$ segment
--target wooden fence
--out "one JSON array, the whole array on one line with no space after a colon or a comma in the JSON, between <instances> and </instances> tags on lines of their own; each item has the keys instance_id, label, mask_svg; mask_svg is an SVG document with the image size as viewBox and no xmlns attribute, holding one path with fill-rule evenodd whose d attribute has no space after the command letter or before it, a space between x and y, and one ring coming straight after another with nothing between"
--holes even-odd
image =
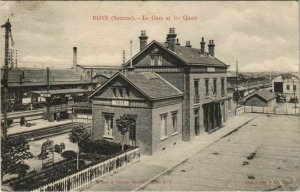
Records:
<instances>
[{"instance_id":1,"label":"wooden fence","mask_svg":"<svg viewBox=\"0 0 300 192\"><path fill-rule=\"evenodd\" d=\"M87 186L98 179L124 167L140 160L140 153L139 148L137 148L110 159L95 165L93 165L87 168L56 181L48 184L37 189L33 190L33 192L48 191L77 191Z\"/></svg>"},{"instance_id":2,"label":"wooden fence","mask_svg":"<svg viewBox=\"0 0 300 192\"><path fill-rule=\"evenodd\" d=\"M287 115L299 115L299 108L294 108L276 107L267 107L249 106L242 106L243 109L240 107L236 109L236 115L239 115L244 112L249 113L259 113L270 114Z\"/></svg>"}]
</instances>

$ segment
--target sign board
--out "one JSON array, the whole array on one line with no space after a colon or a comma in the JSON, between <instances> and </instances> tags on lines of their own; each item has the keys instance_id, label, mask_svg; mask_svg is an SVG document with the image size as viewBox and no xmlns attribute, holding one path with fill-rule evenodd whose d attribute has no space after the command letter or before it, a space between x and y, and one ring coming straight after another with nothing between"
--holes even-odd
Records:
<instances>
[{"instance_id":1,"label":"sign board","mask_svg":"<svg viewBox=\"0 0 300 192\"><path fill-rule=\"evenodd\" d=\"M207 67L207 72L215 72L215 67Z\"/></svg>"},{"instance_id":2,"label":"sign board","mask_svg":"<svg viewBox=\"0 0 300 192\"><path fill-rule=\"evenodd\" d=\"M22 98L22 104L27 104L31 103L31 98Z\"/></svg>"},{"instance_id":3,"label":"sign board","mask_svg":"<svg viewBox=\"0 0 300 192\"><path fill-rule=\"evenodd\" d=\"M120 106L129 106L129 101L121 100L112 100L112 101L111 105Z\"/></svg>"}]
</instances>

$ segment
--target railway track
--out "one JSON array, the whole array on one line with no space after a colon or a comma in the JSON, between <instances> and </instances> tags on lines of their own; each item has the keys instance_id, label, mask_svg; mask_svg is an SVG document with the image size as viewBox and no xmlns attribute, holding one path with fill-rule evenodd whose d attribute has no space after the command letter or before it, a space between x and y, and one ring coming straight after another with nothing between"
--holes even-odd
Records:
<instances>
[{"instance_id":1,"label":"railway track","mask_svg":"<svg viewBox=\"0 0 300 192\"><path fill-rule=\"evenodd\" d=\"M53 126L46 128L35 130L19 133L9 135L9 137L13 138L21 136L30 141L32 141L42 139L53 136L59 135L70 132L70 131L74 124L75 125L79 125L82 123L74 123L72 124L71 122L66 124ZM91 128L91 125L83 125L87 128Z\"/></svg>"}]
</instances>

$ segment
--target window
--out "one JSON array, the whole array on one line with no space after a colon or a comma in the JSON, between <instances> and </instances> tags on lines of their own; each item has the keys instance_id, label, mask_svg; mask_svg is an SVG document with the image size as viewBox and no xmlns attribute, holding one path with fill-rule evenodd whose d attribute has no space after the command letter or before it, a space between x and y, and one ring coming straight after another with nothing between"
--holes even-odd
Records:
<instances>
[{"instance_id":1,"label":"window","mask_svg":"<svg viewBox=\"0 0 300 192\"><path fill-rule=\"evenodd\" d=\"M150 56L151 59L150 64L152 66L161 66L162 64L162 56L158 54L153 54L151 55Z\"/></svg>"},{"instance_id":2,"label":"window","mask_svg":"<svg viewBox=\"0 0 300 192\"><path fill-rule=\"evenodd\" d=\"M120 98L129 97L129 89L127 88L119 88L113 87L115 88L112 88L113 93L113 97L118 97Z\"/></svg>"},{"instance_id":3,"label":"window","mask_svg":"<svg viewBox=\"0 0 300 192\"><path fill-rule=\"evenodd\" d=\"M158 65L161 66L162 64L162 56L160 55L158 55Z\"/></svg>"},{"instance_id":4,"label":"window","mask_svg":"<svg viewBox=\"0 0 300 192\"><path fill-rule=\"evenodd\" d=\"M161 139L163 139L167 138L167 114L162 114L161 116L160 114L161 122Z\"/></svg>"},{"instance_id":5,"label":"window","mask_svg":"<svg viewBox=\"0 0 300 192\"><path fill-rule=\"evenodd\" d=\"M217 80L215 77L213 80L213 94L217 94Z\"/></svg>"},{"instance_id":6,"label":"window","mask_svg":"<svg viewBox=\"0 0 300 192\"><path fill-rule=\"evenodd\" d=\"M223 77L221 80L221 89L222 91L221 92L223 98L225 95L225 81Z\"/></svg>"},{"instance_id":7,"label":"window","mask_svg":"<svg viewBox=\"0 0 300 192\"><path fill-rule=\"evenodd\" d=\"M153 66L154 66L154 55L150 55L151 59L151 61L150 65Z\"/></svg>"},{"instance_id":8,"label":"window","mask_svg":"<svg viewBox=\"0 0 300 192\"><path fill-rule=\"evenodd\" d=\"M293 85L293 91L296 91L296 85Z\"/></svg>"},{"instance_id":9,"label":"window","mask_svg":"<svg viewBox=\"0 0 300 192\"><path fill-rule=\"evenodd\" d=\"M200 102L199 89L199 80L194 80L194 92L195 96L194 97L194 101L195 103L199 103Z\"/></svg>"},{"instance_id":10,"label":"window","mask_svg":"<svg viewBox=\"0 0 300 192\"><path fill-rule=\"evenodd\" d=\"M172 119L173 133L177 133L177 111L173 112L172 113Z\"/></svg>"},{"instance_id":11,"label":"window","mask_svg":"<svg viewBox=\"0 0 300 192\"><path fill-rule=\"evenodd\" d=\"M194 112L194 123L195 135L199 135L200 131L199 120L199 109L195 109Z\"/></svg>"},{"instance_id":12,"label":"window","mask_svg":"<svg viewBox=\"0 0 300 192\"><path fill-rule=\"evenodd\" d=\"M289 90L290 90L290 85L286 85L286 89Z\"/></svg>"},{"instance_id":13,"label":"window","mask_svg":"<svg viewBox=\"0 0 300 192\"><path fill-rule=\"evenodd\" d=\"M112 88L113 92L113 97L117 97L116 88Z\"/></svg>"},{"instance_id":14,"label":"window","mask_svg":"<svg viewBox=\"0 0 300 192\"><path fill-rule=\"evenodd\" d=\"M104 127L104 136L107 136L112 137L113 121L113 114L105 114L104 117L105 122Z\"/></svg>"},{"instance_id":15,"label":"window","mask_svg":"<svg viewBox=\"0 0 300 192\"><path fill-rule=\"evenodd\" d=\"M119 96L122 97L123 97L123 88L119 88Z\"/></svg>"},{"instance_id":16,"label":"window","mask_svg":"<svg viewBox=\"0 0 300 192\"><path fill-rule=\"evenodd\" d=\"M204 95L208 96L209 94L209 79L205 79L205 82L206 94Z\"/></svg>"}]
</instances>

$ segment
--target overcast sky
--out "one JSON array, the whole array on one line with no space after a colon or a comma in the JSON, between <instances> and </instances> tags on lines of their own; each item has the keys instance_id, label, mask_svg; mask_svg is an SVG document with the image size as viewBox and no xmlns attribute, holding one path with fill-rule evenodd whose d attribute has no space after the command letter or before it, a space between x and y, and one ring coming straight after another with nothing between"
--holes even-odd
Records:
<instances>
[{"instance_id":1,"label":"overcast sky","mask_svg":"<svg viewBox=\"0 0 300 192\"><path fill-rule=\"evenodd\" d=\"M6 2L0 1L0 21L3 25L9 16L12 24L12 32L15 43L15 47L18 51L18 66L63 68L72 67L72 46L78 46L78 64L87 65L120 65L122 61L122 50L126 50L126 58L129 59L130 40L133 40L133 55L139 51L139 36L141 30L146 30L148 37L148 43L154 40L164 42L170 27L175 27L178 39L182 45L187 41L191 41L193 47L199 48L201 37L204 36L205 40L214 39L216 45L215 50L215 56L230 66L230 70L235 70L235 61L238 60L240 71L298 71L299 67L299 17L298 2L294 1L282 2L259 2L255 1L249 2L155 2L52 2ZM100 15L115 16L134 16L136 21L96 21L91 18ZM178 16L181 20L145 21L137 20L141 15L168 17ZM0 50L1 65L4 61L4 32L2 28L0 42ZM187 21L183 20L184 14L198 19Z\"/></svg>"}]
</instances>

